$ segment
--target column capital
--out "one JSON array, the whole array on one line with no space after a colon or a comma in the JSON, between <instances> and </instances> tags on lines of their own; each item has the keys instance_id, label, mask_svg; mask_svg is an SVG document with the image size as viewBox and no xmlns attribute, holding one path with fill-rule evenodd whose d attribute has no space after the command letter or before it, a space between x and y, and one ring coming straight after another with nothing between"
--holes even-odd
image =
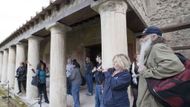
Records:
<instances>
[{"instance_id":1,"label":"column capital","mask_svg":"<svg viewBox=\"0 0 190 107\"><path fill-rule=\"evenodd\" d=\"M7 49L9 50L14 49L14 48L15 47L11 46Z\"/></svg>"},{"instance_id":2,"label":"column capital","mask_svg":"<svg viewBox=\"0 0 190 107\"><path fill-rule=\"evenodd\" d=\"M7 49L4 49L3 52L7 52L8 51L8 47Z\"/></svg>"},{"instance_id":3,"label":"column capital","mask_svg":"<svg viewBox=\"0 0 190 107\"><path fill-rule=\"evenodd\" d=\"M108 11L113 12L121 13L126 14L128 7L126 2L124 1L126 0L106 0L108 1L95 2L95 3L91 5L92 10L93 9L99 13L100 13L100 14Z\"/></svg>"},{"instance_id":4,"label":"column capital","mask_svg":"<svg viewBox=\"0 0 190 107\"><path fill-rule=\"evenodd\" d=\"M11 45L9 48L9 49L12 48L16 48L16 43L15 45Z\"/></svg>"},{"instance_id":5,"label":"column capital","mask_svg":"<svg viewBox=\"0 0 190 107\"><path fill-rule=\"evenodd\" d=\"M51 29L60 30L58 31L66 32L71 30L72 28L68 26L58 22L54 22L56 23L53 23L46 27L46 31L47 30L51 31Z\"/></svg>"},{"instance_id":6,"label":"column capital","mask_svg":"<svg viewBox=\"0 0 190 107\"><path fill-rule=\"evenodd\" d=\"M23 42L19 42L15 45L17 46L18 45L23 45L24 46L28 44Z\"/></svg>"},{"instance_id":7,"label":"column capital","mask_svg":"<svg viewBox=\"0 0 190 107\"><path fill-rule=\"evenodd\" d=\"M32 36L26 39L31 40L35 40L40 41L44 39L44 38L36 36Z\"/></svg>"}]
</instances>

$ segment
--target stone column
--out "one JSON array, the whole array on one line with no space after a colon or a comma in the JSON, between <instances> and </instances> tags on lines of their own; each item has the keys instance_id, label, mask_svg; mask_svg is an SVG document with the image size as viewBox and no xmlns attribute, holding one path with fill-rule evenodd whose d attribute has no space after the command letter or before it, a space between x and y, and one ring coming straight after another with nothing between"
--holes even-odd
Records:
<instances>
[{"instance_id":1,"label":"stone column","mask_svg":"<svg viewBox=\"0 0 190 107\"><path fill-rule=\"evenodd\" d=\"M8 75L7 73L7 78L9 82L9 87L12 89L14 87L15 73L15 65L16 55L15 48L14 47L10 47L9 49L8 64L8 70L7 68Z\"/></svg>"},{"instance_id":2,"label":"stone column","mask_svg":"<svg viewBox=\"0 0 190 107\"><path fill-rule=\"evenodd\" d=\"M2 73L3 61L3 52L0 51L0 81L2 77Z\"/></svg>"},{"instance_id":3,"label":"stone column","mask_svg":"<svg viewBox=\"0 0 190 107\"><path fill-rule=\"evenodd\" d=\"M102 66L105 68L112 67L112 58L117 54L122 53L128 55L128 51L127 34L127 26L126 17L127 7L128 9L126 2L123 0L108 0L106 1L92 5L92 7L95 11L99 12L101 20L101 32L102 50Z\"/></svg>"},{"instance_id":4,"label":"stone column","mask_svg":"<svg viewBox=\"0 0 190 107\"><path fill-rule=\"evenodd\" d=\"M8 60L8 50L4 50L3 54L4 52L3 57L3 66L2 75L2 79L1 80L2 84L6 84L7 80L7 74Z\"/></svg>"},{"instance_id":5,"label":"stone column","mask_svg":"<svg viewBox=\"0 0 190 107\"><path fill-rule=\"evenodd\" d=\"M40 51L39 53L40 49L40 43L38 38L36 37L30 37L28 40L28 63L27 78L27 84L26 95L27 99L32 99L37 98L38 94L38 90L37 87L36 87L32 85L31 84L32 78L35 74L32 70L32 69L36 70L38 64L40 59L39 58L40 54L39 56Z\"/></svg>"},{"instance_id":6,"label":"stone column","mask_svg":"<svg viewBox=\"0 0 190 107\"><path fill-rule=\"evenodd\" d=\"M15 67L16 65L15 70L15 74L16 76L16 72L17 68L21 65L20 64L26 60L25 47L23 43L18 43L16 46L16 63ZM18 89L18 83L17 78L15 78L14 91L16 94L19 90Z\"/></svg>"},{"instance_id":7,"label":"stone column","mask_svg":"<svg viewBox=\"0 0 190 107\"><path fill-rule=\"evenodd\" d=\"M4 50L3 54L4 52L3 57L3 62L2 75L2 79L1 80L2 84L6 84L7 80L7 74L8 60L8 50Z\"/></svg>"},{"instance_id":8,"label":"stone column","mask_svg":"<svg viewBox=\"0 0 190 107\"><path fill-rule=\"evenodd\" d=\"M65 65L66 65L65 58L65 46L66 30L67 32L70 28L66 26L59 23L55 23L57 24L52 25L46 29L50 30L51 34L51 38L50 61L50 107L66 107L66 102L67 104L66 98L67 94L66 93L66 82Z\"/></svg>"}]
</instances>

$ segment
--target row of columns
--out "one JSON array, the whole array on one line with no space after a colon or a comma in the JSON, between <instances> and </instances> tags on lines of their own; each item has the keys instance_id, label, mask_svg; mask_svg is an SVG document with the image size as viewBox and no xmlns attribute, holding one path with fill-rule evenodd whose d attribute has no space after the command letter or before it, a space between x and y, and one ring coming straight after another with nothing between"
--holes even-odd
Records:
<instances>
[{"instance_id":1,"label":"row of columns","mask_svg":"<svg viewBox=\"0 0 190 107\"><path fill-rule=\"evenodd\" d=\"M127 25L126 19L127 3L123 0L107 0L107 1L93 5L92 8L100 14L101 22L101 32L102 54L102 63L104 68L112 67L112 59L115 55L120 53L124 53L128 56L127 39L127 28L126 23ZM66 49L65 48L66 32L72 29L67 26L59 23L56 23L46 28L48 30L51 32L51 36L50 59L50 107L66 107L66 83L65 64L66 66L65 57L65 53ZM17 44L15 50L13 46L6 50L0 53L0 77L2 84L8 79L11 87L14 87L15 92L18 92L17 82L14 78L16 69L18 68L21 62L25 61L26 57L24 48L24 44ZM39 57L40 44L39 43L40 39L34 37L28 38L28 60L27 79L26 98L31 99L36 98L38 93L37 88L31 85L32 76L35 75L31 70L32 68L36 68L40 58Z\"/></svg>"}]
</instances>

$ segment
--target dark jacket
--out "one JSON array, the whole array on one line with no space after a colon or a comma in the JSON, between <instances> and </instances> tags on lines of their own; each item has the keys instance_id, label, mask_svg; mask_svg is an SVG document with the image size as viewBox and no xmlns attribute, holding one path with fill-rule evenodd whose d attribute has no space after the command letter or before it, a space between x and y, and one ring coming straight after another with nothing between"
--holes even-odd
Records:
<instances>
[{"instance_id":1,"label":"dark jacket","mask_svg":"<svg viewBox=\"0 0 190 107\"><path fill-rule=\"evenodd\" d=\"M85 63L85 75L92 75L93 64L91 63Z\"/></svg>"},{"instance_id":2,"label":"dark jacket","mask_svg":"<svg viewBox=\"0 0 190 107\"><path fill-rule=\"evenodd\" d=\"M127 71L121 72L117 74L113 77L112 76L113 71L109 70L106 72L104 72L105 78L104 86L103 91L103 99L104 107L129 107L129 102L127 90L131 80L131 76L129 72Z\"/></svg>"},{"instance_id":3,"label":"dark jacket","mask_svg":"<svg viewBox=\"0 0 190 107\"><path fill-rule=\"evenodd\" d=\"M26 80L26 76L27 72L26 67L22 66L21 66L17 69L16 73L17 75L16 76L19 82L20 81Z\"/></svg>"},{"instance_id":4,"label":"dark jacket","mask_svg":"<svg viewBox=\"0 0 190 107\"><path fill-rule=\"evenodd\" d=\"M95 81L97 85L101 85L105 79L105 77L103 73L104 72L97 71L97 69L94 73ZM100 64L98 64L96 68L100 67L101 66L101 62Z\"/></svg>"}]
</instances>

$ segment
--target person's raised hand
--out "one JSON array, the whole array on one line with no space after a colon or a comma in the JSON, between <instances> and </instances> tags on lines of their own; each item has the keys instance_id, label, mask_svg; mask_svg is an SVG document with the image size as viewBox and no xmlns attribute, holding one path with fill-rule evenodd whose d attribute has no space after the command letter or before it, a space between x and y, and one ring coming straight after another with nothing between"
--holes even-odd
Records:
<instances>
[{"instance_id":1,"label":"person's raised hand","mask_svg":"<svg viewBox=\"0 0 190 107\"><path fill-rule=\"evenodd\" d=\"M144 71L148 68L144 65L139 65L138 68L139 66L138 71L140 73L144 72Z\"/></svg>"}]
</instances>

